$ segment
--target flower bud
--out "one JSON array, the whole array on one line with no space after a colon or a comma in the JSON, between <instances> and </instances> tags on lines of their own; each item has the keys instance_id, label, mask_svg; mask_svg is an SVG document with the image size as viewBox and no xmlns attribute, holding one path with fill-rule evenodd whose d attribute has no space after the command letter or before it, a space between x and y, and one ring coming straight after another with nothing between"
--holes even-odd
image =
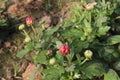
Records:
<instances>
[{"instance_id":1,"label":"flower bud","mask_svg":"<svg viewBox=\"0 0 120 80\"><path fill-rule=\"evenodd\" d=\"M85 5L85 8L88 10L92 10L97 3L95 2L91 3L89 3Z\"/></svg>"},{"instance_id":2,"label":"flower bud","mask_svg":"<svg viewBox=\"0 0 120 80\"><path fill-rule=\"evenodd\" d=\"M75 79L79 79L80 78L80 74L76 73L75 73L73 77Z\"/></svg>"},{"instance_id":3,"label":"flower bud","mask_svg":"<svg viewBox=\"0 0 120 80\"><path fill-rule=\"evenodd\" d=\"M55 58L52 58L49 60L49 64L54 65L56 60Z\"/></svg>"},{"instance_id":4,"label":"flower bud","mask_svg":"<svg viewBox=\"0 0 120 80\"><path fill-rule=\"evenodd\" d=\"M24 23L23 25L22 23L19 27L19 30L23 30L25 27Z\"/></svg>"},{"instance_id":5,"label":"flower bud","mask_svg":"<svg viewBox=\"0 0 120 80\"><path fill-rule=\"evenodd\" d=\"M93 54L94 53L90 50L86 50L84 53L84 55L87 59L91 59L91 58Z\"/></svg>"},{"instance_id":6,"label":"flower bud","mask_svg":"<svg viewBox=\"0 0 120 80\"><path fill-rule=\"evenodd\" d=\"M59 51L62 55L66 55L69 54L70 49L68 45L64 44L61 46L60 45Z\"/></svg>"},{"instance_id":7,"label":"flower bud","mask_svg":"<svg viewBox=\"0 0 120 80\"><path fill-rule=\"evenodd\" d=\"M111 5L111 2L109 1L106 2L107 5Z\"/></svg>"},{"instance_id":8,"label":"flower bud","mask_svg":"<svg viewBox=\"0 0 120 80\"><path fill-rule=\"evenodd\" d=\"M27 36L24 41L26 43L30 42L31 40L32 39L28 36Z\"/></svg>"},{"instance_id":9,"label":"flower bud","mask_svg":"<svg viewBox=\"0 0 120 80\"><path fill-rule=\"evenodd\" d=\"M87 5L86 4L86 9L89 10L93 9L95 7Z\"/></svg>"},{"instance_id":10,"label":"flower bud","mask_svg":"<svg viewBox=\"0 0 120 80\"><path fill-rule=\"evenodd\" d=\"M29 26L33 23L33 19L31 17L27 17L26 20L26 25Z\"/></svg>"}]
</instances>

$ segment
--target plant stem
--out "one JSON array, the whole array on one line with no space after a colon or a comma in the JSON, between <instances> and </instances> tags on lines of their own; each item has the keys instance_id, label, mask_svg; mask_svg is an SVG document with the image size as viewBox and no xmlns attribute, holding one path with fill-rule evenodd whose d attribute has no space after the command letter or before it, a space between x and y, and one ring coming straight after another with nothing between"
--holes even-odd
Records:
<instances>
[{"instance_id":1,"label":"plant stem","mask_svg":"<svg viewBox=\"0 0 120 80\"><path fill-rule=\"evenodd\" d=\"M35 35L35 33L36 33L34 28L32 24L31 27L33 31Z\"/></svg>"},{"instance_id":2,"label":"plant stem","mask_svg":"<svg viewBox=\"0 0 120 80\"><path fill-rule=\"evenodd\" d=\"M71 76L73 76L73 72L71 70L70 75Z\"/></svg>"},{"instance_id":3,"label":"plant stem","mask_svg":"<svg viewBox=\"0 0 120 80\"><path fill-rule=\"evenodd\" d=\"M70 61L69 55L66 55L67 61L68 59L68 63L70 66L71 62L71 59Z\"/></svg>"},{"instance_id":4,"label":"plant stem","mask_svg":"<svg viewBox=\"0 0 120 80\"><path fill-rule=\"evenodd\" d=\"M86 58L81 62L81 66L83 64L88 60L90 59Z\"/></svg>"},{"instance_id":5,"label":"plant stem","mask_svg":"<svg viewBox=\"0 0 120 80\"><path fill-rule=\"evenodd\" d=\"M14 77L17 76L17 71L15 66L14 71Z\"/></svg>"},{"instance_id":6,"label":"plant stem","mask_svg":"<svg viewBox=\"0 0 120 80\"><path fill-rule=\"evenodd\" d=\"M23 29L23 31L25 35L25 36L29 36L27 32Z\"/></svg>"}]
</instances>

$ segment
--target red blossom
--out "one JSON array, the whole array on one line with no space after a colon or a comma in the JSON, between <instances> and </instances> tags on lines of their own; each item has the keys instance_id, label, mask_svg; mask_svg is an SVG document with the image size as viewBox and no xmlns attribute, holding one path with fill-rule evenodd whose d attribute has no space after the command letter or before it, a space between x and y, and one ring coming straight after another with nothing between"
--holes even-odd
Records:
<instances>
[{"instance_id":1,"label":"red blossom","mask_svg":"<svg viewBox=\"0 0 120 80\"><path fill-rule=\"evenodd\" d=\"M27 17L26 20L26 25L29 26L33 23L33 21L32 17Z\"/></svg>"},{"instance_id":2,"label":"red blossom","mask_svg":"<svg viewBox=\"0 0 120 80\"><path fill-rule=\"evenodd\" d=\"M61 47L60 45L59 52L63 55L68 55L70 50L69 46L65 44L64 43Z\"/></svg>"}]
</instances>

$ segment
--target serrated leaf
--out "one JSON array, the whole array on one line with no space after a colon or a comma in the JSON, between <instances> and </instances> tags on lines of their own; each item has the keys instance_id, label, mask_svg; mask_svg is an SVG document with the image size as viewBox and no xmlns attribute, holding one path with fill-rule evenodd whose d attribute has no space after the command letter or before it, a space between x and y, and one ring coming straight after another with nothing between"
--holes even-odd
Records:
<instances>
[{"instance_id":1,"label":"serrated leaf","mask_svg":"<svg viewBox=\"0 0 120 80\"><path fill-rule=\"evenodd\" d=\"M60 77L63 72L64 74L64 68L59 66L55 67L51 66L49 69L45 69L43 72L43 73L45 76L44 80L59 80L59 76Z\"/></svg>"},{"instance_id":2,"label":"serrated leaf","mask_svg":"<svg viewBox=\"0 0 120 80\"><path fill-rule=\"evenodd\" d=\"M100 13L96 18L95 22L96 20L96 26L98 27L102 27L102 23L106 22L107 21L107 17L102 13Z\"/></svg>"},{"instance_id":3,"label":"serrated leaf","mask_svg":"<svg viewBox=\"0 0 120 80\"><path fill-rule=\"evenodd\" d=\"M42 43L38 43L35 45L35 49L38 49L42 47L42 44L41 46Z\"/></svg>"},{"instance_id":4,"label":"serrated leaf","mask_svg":"<svg viewBox=\"0 0 120 80\"><path fill-rule=\"evenodd\" d=\"M58 50L63 43L60 41L56 41L56 48L58 48Z\"/></svg>"},{"instance_id":5,"label":"serrated leaf","mask_svg":"<svg viewBox=\"0 0 120 80\"><path fill-rule=\"evenodd\" d=\"M74 15L80 16L80 14L78 10L79 10L78 6L77 5L75 6L71 6L70 8L74 13Z\"/></svg>"},{"instance_id":6,"label":"serrated leaf","mask_svg":"<svg viewBox=\"0 0 120 80\"><path fill-rule=\"evenodd\" d=\"M67 30L62 33L62 35L66 38L80 38L83 34L83 32L77 29L69 29L71 30Z\"/></svg>"},{"instance_id":7,"label":"serrated leaf","mask_svg":"<svg viewBox=\"0 0 120 80\"><path fill-rule=\"evenodd\" d=\"M120 43L120 35L116 35L109 37L107 40L107 44L109 45L113 45L119 43Z\"/></svg>"},{"instance_id":8,"label":"serrated leaf","mask_svg":"<svg viewBox=\"0 0 120 80\"><path fill-rule=\"evenodd\" d=\"M89 44L87 41L84 41L82 44L83 49L84 48L88 48Z\"/></svg>"},{"instance_id":9,"label":"serrated leaf","mask_svg":"<svg viewBox=\"0 0 120 80\"><path fill-rule=\"evenodd\" d=\"M98 32L98 36L105 35L107 33L105 32L109 32L107 31L111 28L107 26L103 26L105 27L99 27Z\"/></svg>"},{"instance_id":10,"label":"serrated leaf","mask_svg":"<svg viewBox=\"0 0 120 80\"><path fill-rule=\"evenodd\" d=\"M100 56L104 58L104 60L110 62L114 60L119 58L120 54L115 50L113 46L109 46L101 48L101 50L99 50L98 54L99 52Z\"/></svg>"},{"instance_id":11,"label":"serrated leaf","mask_svg":"<svg viewBox=\"0 0 120 80\"><path fill-rule=\"evenodd\" d=\"M99 62L88 62L90 63L86 63L82 66L82 70L81 70L83 74L85 74L86 77L90 79L91 79L95 76L104 76L102 75L106 72L105 71L103 64Z\"/></svg>"},{"instance_id":12,"label":"serrated leaf","mask_svg":"<svg viewBox=\"0 0 120 80\"><path fill-rule=\"evenodd\" d=\"M34 62L36 63L45 64L46 62L46 50L42 50L44 51L40 51L38 55L34 56Z\"/></svg>"},{"instance_id":13,"label":"serrated leaf","mask_svg":"<svg viewBox=\"0 0 120 80\"><path fill-rule=\"evenodd\" d=\"M34 43L27 43L29 44L25 45L25 49L34 50Z\"/></svg>"},{"instance_id":14,"label":"serrated leaf","mask_svg":"<svg viewBox=\"0 0 120 80\"><path fill-rule=\"evenodd\" d=\"M74 63L73 65L71 65L65 68L66 71L69 72L73 72L75 68L75 67Z\"/></svg>"},{"instance_id":15,"label":"serrated leaf","mask_svg":"<svg viewBox=\"0 0 120 80\"><path fill-rule=\"evenodd\" d=\"M72 45L71 43L72 47L74 47L74 51L73 49L74 53L78 53L82 50L83 46L83 42L81 40L77 39L76 40L75 39L73 43L72 41Z\"/></svg>"},{"instance_id":16,"label":"serrated leaf","mask_svg":"<svg viewBox=\"0 0 120 80\"><path fill-rule=\"evenodd\" d=\"M28 49L24 49L20 51L19 51L16 56L20 58L24 57L30 50Z\"/></svg>"},{"instance_id":17,"label":"serrated leaf","mask_svg":"<svg viewBox=\"0 0 120 80\"><path fill-rule=\"evenodd\" d=\"M104 80L120 80L119 76L118 75L113 69L109 69L109 70L104 76Z\"/></svg>"}]
</instances>

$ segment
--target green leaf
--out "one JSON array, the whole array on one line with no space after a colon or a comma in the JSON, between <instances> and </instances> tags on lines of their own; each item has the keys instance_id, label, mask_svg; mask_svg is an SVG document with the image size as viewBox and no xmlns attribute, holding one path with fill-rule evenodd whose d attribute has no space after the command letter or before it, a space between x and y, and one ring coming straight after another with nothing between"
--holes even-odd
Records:
<instances>
[{"instance_id":1,"label":"green leaf","mask_svg":"<svg viewBox=\"0 0 120 80\"><path fill-rule=\"evenodd\" d=\"M83 32L77 29L71 28L73 29L67 30L66 29L63 33L62 31L62 35L66 38L80 38L83 34Z\"/></svg>"},{"instance_id":2,"label":"green leaf","mask_svg":"<svg viewBox=\"0 0 120 80\"><path fill-rule=\"evenodd\" d=\"M95 21L97 22L95 22L97 27L102 27L103 23L105 23L107 21L107 17L102 13L104 12L100 13L99 16L98 14Z\"/></svg>"},{"instance_id":3,"label":"green leaf","mask_svg":"<svg viewBox=\"0 0 120 80\"><path fill-rule=\"evenodd\" d=\"M109 70L104 76L104 80L120 80L119 76L118 75L113 69L109 69Z\"/></svg>"},{"instance_id":4,"label":"green leaf","mask_svg":"<svg viewBox=\"0 0 120 80\"><path fill-rule=\"evenodd\" d=\"M84 23L86 28L92 27L91 26L91 24L85 19L84 18Z\"/></svg>"},{"instance_id":5,"label":"green leaf","mask_svg":"<svg viewBox=\"0 0 120 80\"><path fill-rule=\"evenodd\" d=\"M57 26L50 29L48 29L44 32L45 34L43 35L47 36L50 36L51 35L59 29L59 26Z\"/></svg>"},{"instance_id":6,"label":"green leaf","mask_svg":"<svg viewBox=\"0 0 120 80\"><path fill-rule=\"evenodd\" d=\"M88 48L89 47L89 43L86 41L85 40L82 44L83 49L84 48Z\"/></svg>"},{"instance_id":7,"label":"green leaf","mask_svg":"<svg viewBox=\"0 0 120 80\"><path fill-rule=\"evenodd\" d=\"M62 42L58 40L57 42L56 40L56 46L59 50L60 47L63 43Z\"/></svg>"},{"instance_id":8,"label":"green leaf","mask_svg":"<svg viewBox=\"0 0 120 80\"><path fill-rule=\"evenodd\" d=\"M107 31L111 28L107 26L102 26L104 27L99 27L98 32L98 36L105 35L107 33L105 32L109 32Z\"/></svg>"},{"instance_id":9,"label":"green leaf","mask_svg":"<svg viewBox=\"0 0 120 80\"><path fill-rule=\"evenodd\" d=\"M26 46L25 44L25 49L34 50L34 44L35 43L32 42L28 43Z\"/></svg>"},{"instance_id":10,"label":"green leaf","mask_svg":"<svg viewBox=\"0 0 120 80\"><path fill-rule=\"evenodd\" d=\"M64 69L68 72L73 72L75 68L75 65L73 64L69 66Z\"/></svg>"},{"instance_id":11,"label":"green leaf","mask_svg":"<svg viewBox=\"0 0 120 80\"><path fill-rule=\"evenodd\" d=\"M29 52L33 50L34 50L34 43L30 42L31 43L26 44L24 49L20 51L17 53L17 57L23 58L21 57L23 57Z\"/></svg>"},{"instance_id":12,"label":"green leaf","mask_svg":"<svg viewBox=\"0 0 120 80\"><path fill-rule=\"evenodd\" d=\"M39 52L39 54L35 56L34 57L34 62L36 63L45 64L46 62L46 50L42 50L44 51Z\"/></svg>"},{"instance_id":13,"label":"green leaf","mask_svg":"<svg viewBox=\"0 0 120 80\"><path fill-rule=\"evenodd\" d=\"M89 63L85 63L82 67L82 70L81 70L83 74L85 74L86 77L90 79L91 79L95 76L100 76L98 77L103 76L104 72L105 74L105 69L103 64L99 62L87 62Z\"/></svg>"},{"instance_id":14,"label":"green leaf","mask_svg":"<svg viewBox=\"0 0 120 80\"><path fill-rule=\"evenodd\" d=\"M25 56L30 50L28 49L24 49L22 50L17 53L17 57L21 58Z\"/></svg>"},{"instance_id":15,"label":"green leaf","mask_svg":"<svg viewBox=\"0 0 120 80\"><path fill-rule=\"evenodd\" d=\"M104 60L110 62L114 60L119 58L120 56L120 54L115 50L113 46L106 46L108 47L104 47L100 49L98 53L99 53L100 56L104 58Z\"/></svg>"},{"instance_id":16,"label":"green leaf","mask_svg":"<svg viewBox=\"0 0 120 80\"><path fill-rule=\"evenodd\" d=\"M79 10L79 6L78 5L74 6L75 5L71 6L70 5L70 9L74 12L74 15L80 16Z\"/></svg>"},{"instance_id":17,"label":"green leaf","mask_svg":"<svg viewBox=\"0 0 120 80\"><path fill-rule=\"evenodd\" d=\"M120 71L120 60L114 63L114 67L115 69Z\"/></svg>"},{"instance_id":18,"label":"green leaf","mask_svg":"<svg viewBox=\"0 0 120 80\"><path fill-rule=\"evenodd\" d=\"M74 51L73 49L72 52L77 53L78 53L82 50L83 46L82 42L83 44L83 42L79 40L76 39L72 44L72 47L74 47Z\"/></svg>"},{"instance_id":19,"label":"green leaf","mask_svg":"<svg viewBox=\"0 0 120 80\"><path fill-rule=\"evenodd\" d=\"M55 57L56 57L57 62L62 65L64 60L64 57L58 52L60 51L55 52L57 53Z\"/></svg>"},{"instance_id":20,"label":"green leaf","mask_svg":"<svg viewBox=\"0 0 120 80\"><path fill-rule=\"evenodd\" d=\"M35 45L35 49L40 49L42 47L41 43L42 45L42 41L40 44L40 42L36 44Z\"/></svg>"},{"instance_id":21,"label":"green leaf","mask_svg":"<svg viewBox=\"0 0 120 80\"><path fill-rule=\"evenodd\" d=\"M55 67L52 66L50 67L49 68L44 70L43 73L45 77L44 80L59 80L59 78L60 78L62 73L64 73L64 68L59 66Z\"/></svg>"},{"instance_id":22,"label":"green leaf","mask_svg":"<svg viewBox=\"0 0 120 80\"><path fill-rule=\"evenodd\" d=\"M120 43L120 35L116 35L109 37L107 40L107 44L109 45L113 45L119 43Z\"/></svg>"}]
</instances>

